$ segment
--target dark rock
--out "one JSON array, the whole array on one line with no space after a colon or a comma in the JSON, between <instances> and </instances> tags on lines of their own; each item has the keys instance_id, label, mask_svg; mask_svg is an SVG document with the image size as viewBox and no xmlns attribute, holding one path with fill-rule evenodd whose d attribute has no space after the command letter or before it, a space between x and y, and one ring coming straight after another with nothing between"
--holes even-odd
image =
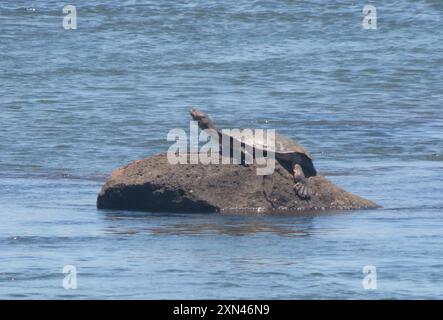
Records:
<instances>
[{"instance_id":1,"label":"dark rock","mask_svg":"<svg viewBox=\"0 0 443 320\"><path fill-rule=\"evenodd\" d=\"M375 203L345 191L333 184L323 176L310 177L308 181L312 194L310 200L301 200L295 194L293 188L293 179L289 172L276 161L275 172L270 176L260 176L256 174L256 165L245 166L241 165L212 165L195 164L173 165L168 163L166 153L135 161L124 167L114 171L99 193L96 206L101 209L115 209L170 212L262 212L266 213L279 212L286 212L293 213L303 211L338 210L373 208L379 207Z\"/></svg>"}]
</instances>

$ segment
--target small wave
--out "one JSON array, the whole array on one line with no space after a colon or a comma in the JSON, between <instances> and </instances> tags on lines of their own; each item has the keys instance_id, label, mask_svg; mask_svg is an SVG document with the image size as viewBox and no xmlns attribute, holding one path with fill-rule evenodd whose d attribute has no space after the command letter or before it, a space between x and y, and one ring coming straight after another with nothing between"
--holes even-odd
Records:
<instances>
[{"instance_id":1,"label":"small wave","mask_svg":"<svg viewBox=\"0 0 443 320\"><path fill-rule=\"evenodd\" d=\"M60 273L49 273L45 271L47 270L41 270L40 272L33 270L35 271L19 273L15 272L6 272L0 273L0 282L3 281L12 281L33 280L42 280L60 278Z\"/></svg>"},{"instance_id":2,"label":"small wave","mask_svg":"<svg viewBox=\"0 0 443 320\"><path fill-rule=\"evenodd\" d=\"M443 160L443 154L434 153L436 154L426 155L417 158L419 159L427 161L433 161L442 162Z\"/></svg>"},{"instance_id":3,"label":"small wave","mask_svg":"<svg viewBox=\"0 0 443 320\"><path fill-rule=\"evenodd\" d=\"M6 238L0 239L0 243L5 241L7 245L24 244L53 244L58 245L61 243L74 242L85 243L99 239L99 237L78 237L56 236L10 236Z\"/></svg>"},{"instance_id":4,"label":"small wave","mask_svg":"<svg viewBox=\"0 0 443 320\"><path fill-rule=\"evenodd\" d=\"M75 180L92 181L101 182L105 181L109 174L103 174L99 173L95 174L87 174L83 175L75 174L67 172L59 171L41 171L39 172L0 172L0 178L8 178L31 179L38 179L61 180ZM34 168L39 168L38 166Z\"/></svg>"},{"instance_id":5,"label":"small wave","mask_svg":"<svg viewBox=\"0 0 443 320\"><path fill-rule=\"evenodd\" d=\"M415 206L397 207L387 208L383 208L384 211L395 211L414 210L430 210L435 211L433 210L442 211L443 209L443 204L441 205L425 205Z\"/></svg>"}]
</instances>

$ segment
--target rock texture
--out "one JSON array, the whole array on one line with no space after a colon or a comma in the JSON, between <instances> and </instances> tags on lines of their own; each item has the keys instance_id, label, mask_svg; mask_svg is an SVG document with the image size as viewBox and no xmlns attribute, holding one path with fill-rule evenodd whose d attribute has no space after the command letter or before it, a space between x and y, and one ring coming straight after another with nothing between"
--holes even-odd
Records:
<instances>
[{"instance_id":1,"label":"rock texture","mask_svg":"<svg viewBox=\"0 0 443 320\"><path fill-rule=\"evenodd\" d=\"M116 209L165 212L217 212L248 213L253 212L274 213L279 212L298 213L302 211L341 210L351 209L374 208L378 207L375 203L345 191L338 187L322 176L316 176L308 179L312 195L310 200L300 200L295 194L293 188L293 180L289 172L276 161L276 168L273 174L268 176L256 176L256 165L251 165L247 167L240 165L208 165L196 164L172 165L168 163L166 154L162 154L135 161L124 167L114 171L99 193L96 206L101 209Z\"/></svg>"}]
</instances>

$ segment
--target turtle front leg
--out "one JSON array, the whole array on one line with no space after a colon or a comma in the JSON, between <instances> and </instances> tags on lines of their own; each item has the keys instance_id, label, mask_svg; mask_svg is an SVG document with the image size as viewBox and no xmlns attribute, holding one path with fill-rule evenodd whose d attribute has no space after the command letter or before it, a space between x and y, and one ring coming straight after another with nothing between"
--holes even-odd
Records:
<instances>
[{"instance_id":1,"label":"turtle front leg","mask_svg":"<svg viewBox=\"0 0 443 320\"><path fill-rule=\"evenodd\" d=\"M293 175L295 184L294 185L294 189L299 198L304 200L310 198L310 193L306 180L305 176L301 167L299 164L293 164Z\"/></svg>"}]
</instances>

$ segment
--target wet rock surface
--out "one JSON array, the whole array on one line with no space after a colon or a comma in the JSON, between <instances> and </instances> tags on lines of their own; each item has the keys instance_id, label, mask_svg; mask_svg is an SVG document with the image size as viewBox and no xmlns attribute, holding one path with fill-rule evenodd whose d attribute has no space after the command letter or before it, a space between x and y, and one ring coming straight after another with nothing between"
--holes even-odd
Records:
<instances>
[{"instance_id":1,"label":"wet rock surface","mask_svg":"<svg viewBox=\"0 0 443 320\"><path fill-rule=\"evenodd\" d=\"M366 209L379 207L375 203L348 192L336 186L323 176L310 177L308 181L311 191L311 198L307 200L300 200L295 194L293 188L293 179L290 173L276 160L274 174L266 176L260 176L256 174L256 165L243 166L237 165L169 164L165 153L140 160L138 160L114 171L98 195L97 208L166 212L216 212L245 213L252 212L275 213L281 212L290 213L331 210Z\"/></svg>"}]
</instances>

